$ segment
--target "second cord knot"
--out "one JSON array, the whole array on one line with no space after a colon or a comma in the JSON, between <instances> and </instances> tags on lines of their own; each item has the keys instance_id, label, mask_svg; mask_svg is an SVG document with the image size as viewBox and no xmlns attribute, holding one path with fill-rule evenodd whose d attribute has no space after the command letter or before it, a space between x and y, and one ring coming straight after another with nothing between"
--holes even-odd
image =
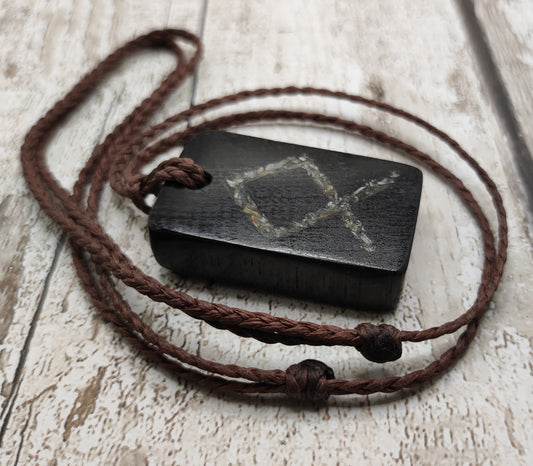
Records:
<instances>
[{"instance_id":1,"label":"second cord knot","mask_svg":"<svg viewBox=\"0 0 533 466\"><path fill-rule=\"evenodd\" d=\"M292 365L286 369L286 391L288 396L295 399L311 401L325 401L329 397L327 380L334 379L334 373L332 369L321 361L311 359L307 359L297 364Z\"/></svg>"},{"instance_id":2,"label":"second cord knot","mask_svg":"<svg viewBox=\"0 0 533 466\"><path fill-rule=\"evenodd\" d=\"M402 344L398 329L392 325L384 324L377 325L370 323L361 323L356 328L359 333L359 339L356 348L366 359L375 362L382 363L399 359L402 354Z\"/></svg>"}]
</instances>

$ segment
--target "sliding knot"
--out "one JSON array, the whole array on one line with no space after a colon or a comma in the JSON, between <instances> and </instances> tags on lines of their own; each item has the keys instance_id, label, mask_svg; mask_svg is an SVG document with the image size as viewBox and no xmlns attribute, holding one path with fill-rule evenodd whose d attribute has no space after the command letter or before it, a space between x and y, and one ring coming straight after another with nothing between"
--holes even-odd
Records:
<instances>
[{"instance_id":1,"label":"sliding knot","mask_svg":"<svg viewBox=\"0 0 533 466\"><path fill-rule=\"evenodd\" d=\"M292 365L286 369L286 392L289 397L295 399L311 401L324 401L328 399L329 395L327 381L335 378L333 370L323 362L311 359L307 359L297 364Z\"/></svg>"},{"instance_id":2,"label":"sliding knot","mask_svg":"<svg viewBox=\"0 0 533 466\"><path fill-rule=\"evenodd\" d=\"M376 325L369 323L362 323L355 328L359 333L359 340L355 348L367 359L374 362L382 363L399 359L402 353L402 344L398 329L391 325L385 324Z\"/></svg>"}]
</instances>

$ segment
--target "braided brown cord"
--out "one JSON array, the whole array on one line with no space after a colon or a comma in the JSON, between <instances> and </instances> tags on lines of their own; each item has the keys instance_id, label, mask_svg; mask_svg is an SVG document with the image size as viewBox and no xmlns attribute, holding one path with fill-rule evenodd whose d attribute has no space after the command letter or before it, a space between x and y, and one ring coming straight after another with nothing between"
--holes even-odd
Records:
<instances>
[{"instance_id":1,"label":"braided brown cord","mask_svg":"<svg viewBox=\"0 0 533 466\"><path fill-rule=\"evenodd\" d=\"M429 380L451 366L465 351L474 337L481 317L493 297L501 278L507 254L507 223L501 195L485 170L449 136L418 117L384 103L362 97L325 89L288 87L240 92L193 106L159 124L144 130L148 120L160 106L167 95L195 70L201 54L201 44L196 36L184 30L163 30L153 32L133 40L114 52L89 73L30 130L21 149L23 171L29 188L43 209L68 235L75 267L82 283L106 321L110 321L123 336L150 359L163 365L178 376L208 388L243 393L282 393L315 401L325 399L330 395L392 392ZM105 232L97 219L102 190L107 181L117 193L130 198L144 213L150 211L144 200L148 193L157 193L165 181L178 182L192 189L200 188L209 181L205 172L191 160L175 158L165 161L147 175L140 173L143 166L168 149L184 144L199 132L210 129L223 129L247 122L292 120L328 126L359 134L400 150L420 160L454 187L478 222L482 233L484 257L483 271L475 302L466 312L450 322L424 330L402 331L388 325L361 324L353 329L292 320L203 301L167 287L138 269ZM422 341L452 333L466 326L457 343L425 368L401 376L378 379L339 380L334 378L332 370L319 361L307 360L283 370L265 370L207 361L172 344L144 323L117 291L116 279L156 301L165 303L215 327L268 343L353 346L369 359L380 363L400 358L402 341ZM177 65L156 90L147 98L95 148L71 193L61 187L45 165L44 150L50 136L63 117L83 100L106 74L134 50L151 46L164 47L176 55ZM413 122L444 142L475 171L491 196L498 220L498 242L479 204L460 179L425 153L390 135L353 121L316 113L281 110L265 110L236 113L204 121L165 137L159 137L175 126L216 107L254 97L288 95L315 95L338 98L376 108ZM191 43L196 50L191 58L186 58L176 39Z\"/></svg>"}]
</instances>

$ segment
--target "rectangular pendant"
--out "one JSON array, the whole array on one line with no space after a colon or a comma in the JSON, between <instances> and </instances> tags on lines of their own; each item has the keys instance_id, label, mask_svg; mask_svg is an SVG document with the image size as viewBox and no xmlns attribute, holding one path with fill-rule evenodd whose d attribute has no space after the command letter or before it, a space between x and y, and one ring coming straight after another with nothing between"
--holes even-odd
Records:
<instances>
[{"instance_id":1,"label":"rectangular pendant","mask_svg":"<svg viewBox=\"0 0 533 466\"><path fill-rule=\"evenodd\" d=\"M181 156L191 158L213 177L211 183L202 189L190 190L169 182L163 186L149 216L149 229L152 249L159 264L184 276L198 277L341 306L366 310L391 310L398 304L409 259L416 224L422 185L422 173L417 168L393 162L218 131L200 133L185 146Z\"/></svg>"}]
</instances>

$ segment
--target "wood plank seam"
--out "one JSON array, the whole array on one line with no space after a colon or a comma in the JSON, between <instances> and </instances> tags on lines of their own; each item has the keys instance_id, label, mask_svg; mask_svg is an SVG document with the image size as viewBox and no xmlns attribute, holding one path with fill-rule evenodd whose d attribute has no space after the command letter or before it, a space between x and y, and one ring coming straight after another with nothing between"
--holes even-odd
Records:
<instances>
[{"instance_id":1,"label":"wood plank seam","mask_svg":"<svg viewBox=\"0 0 533 466\"><path fill-rule=\"evenodd\" d=\"M11 416L17 397L28 352L29 352L34 333L47 297L51 282L58 265L59 258L66 242L66 235L63 233L59 239L54 254L50 268L46 276L38 303L37 308L32 317L29 330L20 353L20 358L17 365L11 387L3 409L0 415L1 422L0 433L0 447L2 446L4 436L7 430ZM198 28L200 39L203 35L206 21L207 11L207 0L203 0ZM194 74L190 102L192 106L195 100L198 72L198 68ZM26 424L21 433L21 441L17 452L15 464L18 463L18 459L21 451L27 424ZM99 136L100 141L105 134L105 128L108 122L109 112L102 124L101 130ZM124 90L123 88L122 91L114 97L113 102L120 98Z\"/></svg>"},{"instance_id":2,"label":"wood plank seam","mask_svg":"<svg viewBox=\"0 0 533 466\"><path fill-rule=\"evenodd\" d=\"M206 22L208 4L208 0L203 0L198 29L198 35L201 40L203 40ZM192 88L190 102L190 106L195 105L199 72L199 67L194 72L192 80ZM190 118L187 121L187 126L190 126Z\"/></svg>"},{"instance_id":3,"label":"wood plank seam","mask_svg":"<svg viewBox=\"0 0 533 466\"><path fill-rule=\"evenodd\" d=\"M519 176L522 180L522 185L529 210L523 214L529 219L525 223L529 239L533 239L533 156L523 137L523 132L517 118L516 113L500 71L494 60L492 50L482 26L476 14L474 6L471 0L458 0L457 4L473 49L475 59L480 70L481 81L488 90L487 94L501 125L508 136Z\"/></svg>"},{"instance_id":4,"label":"wood plank seam","mask_svg":"<svg viewBox=\"0 0 533 466\"><path fill-rule=\"evenodd\" d=\"M64 232L59 238L49 270L46 275L41 293L36 310L32 317L29 330L20 353L20 358L16 368L10 392L6 400L4 407L0 416L2 420L2 425L0 429L0 446L2 445L2 441L10 419L13 407L16 401L19 386L22 381L22 373L24 369L26 359L40 315L48 294L48 290L55 271L57 267L58 260L63 250L66 239ZM105 135L105 131L113 106L120 98L124 91L123 87L112 99L109 110L103 120L97 140L102 140Z\"/></svg>"},{"instance_id":5,"label":"wood plank seam","mask_svg":"<svg viewBox=\"0 0 533 466\"><path fill-rule=\"evenodd\" d=\"M17 396L19 386L22 378L22 374L33 336L41 313L45 303L52 278L57 268L60 254L64 247L66 239L66 234L62 233L55 250L53 259L49 270L46 276L36 310L31 321L29 330L20 353L20 358L16 368L11 389L6 401L1 417L3 418L0 430L0 447L2 446L3 438L6 431Z\"/></svg>"}]
</instances>

